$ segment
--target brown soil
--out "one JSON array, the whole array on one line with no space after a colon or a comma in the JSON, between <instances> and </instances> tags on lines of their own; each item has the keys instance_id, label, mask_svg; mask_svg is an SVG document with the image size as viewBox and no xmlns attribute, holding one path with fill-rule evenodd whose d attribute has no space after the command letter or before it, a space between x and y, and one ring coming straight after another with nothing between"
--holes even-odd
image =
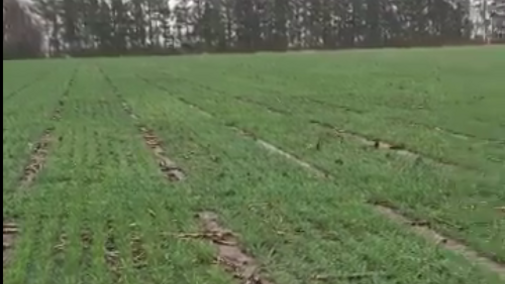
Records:
<instances>
[{"instance_id":1,"label":"brown soil","mask_svg":"<svg viewBox=\"0 0 505 284\"><path fill-rule=\"evenodd\" d=\"M3 225L3 266L6 267L9 263L16 238L19 233L19 229L15 223L4 222Z\"/></svg>"},{"instance_id":2,"label":"brown soil","mask_svg":"<svg viewBox=\"0 0 505 284\"><path fill-rule=\"evenodd\" d=\"M240 244L237 235L233 232L221 226L218 221L218 216L212 212L200 212L197 216L202 223L203 233L199 234L186 234L179 237L185 238L193 238L210 240L217 250L217 255L216 259L217 263L221 265L236 278L241 280L241 284L274 284L265 278L261 273L259 264L253 257L240 248Z\"/></svg>"},{"instance_id":3,"label":"brown soil","mask_svg":"<svg viewBox=\"0 0 505 284\"><path fill-rule=\"evenodd\" d=\"M176 163L169 159L165 153L164 149L162 148L162 144L160 138L154 134L152 130L142 127L141 131L143 134L144 140L158 160L160 169L164 174L170 181L180 181L185 180L186 176L182 169L177 166Z\"/></svg>"},{"instance_id":4,"label":"brown soil","mask_svg":"<svg viewBox=\"0 0 505 284\"><path fill-rule=\"evenodd\" d=\"M21 186L26 187L30 186L34 181L39 173L42 169L45 163L48 154L48 150L49 146L52 142L52 130L46 130L43 136L35 146L32 152L29 163L25 168L23 172L23 176L21 178Z\"/></svg>"},{"instance_id":5,"label":"brown soil","mask_svg":"<svg viewBox=\"0 0 505 284\"><path fill-rule=\"evenodd\" d=\"M377 212L398 224L408 226L413 232L427 240L446 249L454 252L463 256L469 260L485 268L498 274L501 278L505 279L505 264L499 263L475 251L463 243L457 240L449 238L432 229L430 223L426 221L412 220L404 216L395 208L387 202L373 202L374 207Z\"/></svg>"}]
</instances>

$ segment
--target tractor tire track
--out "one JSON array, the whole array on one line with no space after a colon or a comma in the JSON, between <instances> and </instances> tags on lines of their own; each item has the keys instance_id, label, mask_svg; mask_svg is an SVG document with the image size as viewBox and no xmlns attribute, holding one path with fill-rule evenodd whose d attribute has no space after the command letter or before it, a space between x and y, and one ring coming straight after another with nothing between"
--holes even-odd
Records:
<instances>
[{"instance_id":1,"label":"tractor tire track","mask_svg":"<svg viewBox=\"0 0 505 284\"><path fill-rule=\"evenodd\" d=\"M239 280L241 284L275 284L265 276L259 263L254 257L246 252L242 247L236 233L222 226L219 222L218 215L213 212L207 211L201 212L196 215L201 224L202 232L193 234L180 234L177 238L184 239L197 239L209 241L214 247L216 251L216 262L235 278Z\"/></svg>"}]
</instances>

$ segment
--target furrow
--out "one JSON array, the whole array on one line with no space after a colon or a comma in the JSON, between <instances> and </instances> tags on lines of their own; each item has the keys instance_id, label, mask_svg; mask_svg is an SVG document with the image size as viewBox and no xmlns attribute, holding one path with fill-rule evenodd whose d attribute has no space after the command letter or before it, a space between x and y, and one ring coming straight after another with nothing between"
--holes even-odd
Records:
<instances>
[{"instance_id":1,"label":"furrow","mask_svg":"<svg viewBox=\"0 0 505 284\"><path fill-rule=\"evenodd\" d=\"M140 130L142 132L146 145L150 148L157 159L160 169L165 176L171 181L181 181L185 179L186 175L182 169L173 161L169 158L167 156L162 146L161 140L152 130L145 127L141 127Z\"/></svg>"},{"instance_id":2,"label":"furrow","mask_svg":"<svg viewBox=\"0 0 505 284\"><path fill-rule=\"evenodd\" d=\"M202 227L202 232L195 234L183 234L178 237L185 239L203 239L211 242L217 251L216 262L235 278L239 279L242 284L271 284L275 283L266 278L259 263L253 256L249 254L240 246L240 242L236 233L224 227L220 224L216 212L199 212L197 215Z\"/></svg>"},{"instance_id":3,"label":"furrow","mask_svg":"<svg viewBox=\"0 0 505 284\"><path fill-rule=\"evenodd\" d=\"M354 141L364 146L380 150L385 150L390 151L398 155L406 157L415 160L421 159L432 163L441 166L457 168L462 168L467 170L476 171L474 168L438 158L433 157L423 153L418 152L408 148L406 145L389 142L379 139L374 138L352 131L339 129L336 127L328 123L315 120L310 120L310 123L331 130L339 137Z\"/></svg>"},{"instance_id":4,"label":"furrow","mask_svg":"<svg viewBox=\"0 0 505 284\"><path fill-rule=\"evenodd\" d=\"M485 256L477 252L462 242L458 240L447 237L433 229L430 223L426 221L414 220L410 219L402 214L395 206L388 202L375 201L371 203L376 212L384 216L395 223L406 226L416 234L433 243L445 249L456 253L463 256L470 261L488 270L498 274L502 278L505 280L505 264L494 260L492 257Z\"/></svg>"},{"instance_id":5,"label":"furrow","mask_svg":"<svg viewBox=\"0 0 505 284\"><path fill-rule=\"evenodd\" d=\"M120 101L124 110L132 119L142 135L146 145L151 151L157 160L160 170L167 179L171 181L181 181L186 179L186 174L174 161L169 158L163 146L161 138L151 129L142 123L139 117L122 97L117 87L106 73L100 68L98 68L111 88Z\"/></svg>"}]
</instances>

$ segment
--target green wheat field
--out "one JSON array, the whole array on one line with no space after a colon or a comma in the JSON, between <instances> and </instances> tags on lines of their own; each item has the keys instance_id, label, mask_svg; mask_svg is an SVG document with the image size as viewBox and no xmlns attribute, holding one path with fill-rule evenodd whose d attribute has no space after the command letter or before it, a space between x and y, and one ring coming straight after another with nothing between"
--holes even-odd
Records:
<instances>
[{"instance_id":1,"label":"green wheat field","mask_svg":"<svg viewBox=\"0 0 505 284\"><path fill-rule=\"evenodd\" d=\"M145 284L339 284L505 284L505 49L501 47L421 49L233 55L211 55L102 59L70 59L3 62L3 158L4 282L11 284ZM228 245L255 264L241 264L221 251ZM212 230L200 216L211 211L222 228Z\"/></svg>"}]
</instances>

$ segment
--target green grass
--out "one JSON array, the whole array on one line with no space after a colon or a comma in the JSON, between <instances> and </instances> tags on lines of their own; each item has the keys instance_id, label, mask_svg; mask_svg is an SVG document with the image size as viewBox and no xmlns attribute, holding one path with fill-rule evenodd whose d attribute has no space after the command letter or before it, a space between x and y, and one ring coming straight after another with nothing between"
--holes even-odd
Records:
<instances>
[{"instance_id":1,"label":"green grass","mask_svg":"<svg viewBox=\"0 0 505 284\"><path fill-rule=\"evenodd\" d=\"M4 102L4 219L15 220L21 228L9 266L4 271L5 283L27 283L238 283L222 269L213 265L214 249L207 242L177 239L174 234L198 232L199 226L194 214L204 210L216 211L225 225L239 234L244 248L258 259L265 271L278 284L319 283L313 276L327 275L336 279L331 283L407 283L488 284L503 283L503 278L457 253L441 248L375 212L370 200L387 200L408 217L428 221L435 230L467 244L471 248L505 266L505 217L496 208L505 205L505 117L501 114L505 101L500 71L505 64L505 50L498 48L462 48L367 51L303 54L272 54L12 62L4 66L4 93L31 81L17 77L24 72L33 81L44 69L51 73ZM162 140L168 156L186 172L187 180L169 183L160 172L156 159L144 142L135 121L123 110L124 102L134 111L142 124L150 127ZM18 179L31 154L27 143L35 143L44 130L53 126L54 132L45 165L34 184L26 191L18 190ZM389 151L372 149L310 121L316 120L360 135L404 145L422 157L414 160ZM330 173L332 179L321 179L289 159L268 151L232 128L232 124ZM135 268L130 237L140 235L146 255L147 267ZM118 255L120 280L111 273L103 252L113 238ZM76 67L78 71L62 109L60 120L49 119ZM355 273L376 273L375 277L354 281L336 278ZM82 239L83 231L93 237L87 246ZM103 70L114 86L107 83L99 69ZM60 243L65 235L64 249L54 250ZM193 106L213 115L208 117Z\"/></svg>"}]
</instances>

